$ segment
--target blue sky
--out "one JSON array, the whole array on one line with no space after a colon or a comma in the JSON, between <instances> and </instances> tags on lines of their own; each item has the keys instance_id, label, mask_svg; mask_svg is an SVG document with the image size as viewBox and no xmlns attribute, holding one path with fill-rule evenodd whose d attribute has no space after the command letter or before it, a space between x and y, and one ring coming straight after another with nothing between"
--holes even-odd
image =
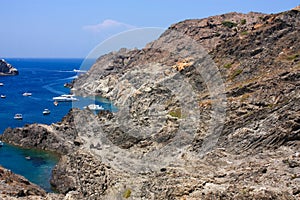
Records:
<instances>
[{"instance_id":1,"label":"blue sky","mask_svg":"<svg viewBox=\"0 0 300 200\"><path fill-rule=\"evenodd\" d=\"M46 1L36 0L0 0L0 20L1 24L0 33L0 57L8 58L15 57L21 58L24 57L64 57L81 58L86 57L93 48L100 43L111 36L118 33L135 28L152 27L157 27L166 28L170 25L185 19L202 18L210 16L234 11L246 13L252 11L268 13L275 13L288 10L300 4L299 0L253 0L249 1L233 0L210 0L206 1L196 0L129 0L125 1L117 0L102 1L98 0L50 0Z\"/></svg>"}]
</instances>

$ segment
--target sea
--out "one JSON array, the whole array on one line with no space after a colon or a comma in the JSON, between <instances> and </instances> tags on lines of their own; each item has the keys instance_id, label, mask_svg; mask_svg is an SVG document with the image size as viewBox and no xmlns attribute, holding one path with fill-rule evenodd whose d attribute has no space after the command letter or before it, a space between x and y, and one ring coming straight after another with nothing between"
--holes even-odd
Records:
<instances>
[{"instance_id":1,"label":"sea","mask_svg":"<svg viewBox=\"0 0 300 200\"><path fill-rule=\"evenodd\" d=\"M21 127L27 124L37 123L50 124L60 121L75 104L64 102L55 106L52 98L64 94L69 94L71 90L63 85L68 83L78 76L78 72L75 72L74 69L80 69L83 59L40 59L18 58L5 58L6 61L18 69L20 75L14 76L0 76L0 83L4 83L0 88L0 95L5 95L7 98L0 98L0 134L2 134L7 127ZM22 175L34 183L42 187L47 191L52 191L49 181L53 167L56 165L59 159L58 155L44 151L29 149L24 149L7 144L0 148L0 165L18 174ZM96 99L88 98L78 97L80 103L76 104L82 107L94 101L106 109L113 110L111 103L100 97ZM15 120L14 115L18 113L22 114L24 120ZM43 115L43 109L50 109L50 115ZM22 96L25 92L33 94L30 96ZM85 62L91 65L94 62ZM90 66L84 66L86 70Z\"/></svg>"}]
</instances>

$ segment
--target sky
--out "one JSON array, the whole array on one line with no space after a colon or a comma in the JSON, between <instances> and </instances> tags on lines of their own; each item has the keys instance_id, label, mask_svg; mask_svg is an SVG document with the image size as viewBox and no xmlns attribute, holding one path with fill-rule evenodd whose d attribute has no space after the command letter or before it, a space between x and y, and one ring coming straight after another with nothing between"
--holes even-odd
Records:
<instances>
[{"instance_id":1,"label":"sky","mask_svg":"<svg viewBox=\"0 0 300 200\"><path fill-rule=\"evenodd\" d=\"M170 25L186 19L200 19L210 16L232 12L238 12L247 13L251 11L267 13L276 13L292 9L300 4L299 0L253 0L249 1L233 0L210 0L206 1L198 0L111 0L50 0L46 1L36 0L0 0L0 21L1 25L0 32L0 58L84 58L98 45L115 35L130 30L138 28L159 28L163 30L167 29ZM149 36L149 42L158 36Z\"/></svg>"}]
</instances>

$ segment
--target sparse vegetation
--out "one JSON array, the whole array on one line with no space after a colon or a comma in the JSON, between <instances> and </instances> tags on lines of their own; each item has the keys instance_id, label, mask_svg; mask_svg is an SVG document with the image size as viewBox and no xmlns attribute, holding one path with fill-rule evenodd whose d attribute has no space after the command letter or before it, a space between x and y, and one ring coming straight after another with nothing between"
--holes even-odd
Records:
<instances>
[{"instance_id":1,"label":"sparse vegetation","mask_svg":"<svg viewBox=\"0 0 300 200\"><path fill-rule=\"evenodd\" d=\"M243 19L239 22L243 25L247 24L246 23L246 19Z\"/></svg>"},{"instance_id":2,"label":"sparse vegetation","mask_svg":"<svg viewBox=\"0 0 300 200\"><path fill-rule=\"evenodd\" d=\"M227 69L230 69L232 67L232 63L226 63L223 67Z\"/></svg>"},{"instance_id":3,"label":"sparse vegetation","mask_svg":"<svg viewBox=\"0 0 300 200\"><path fill-rule=\"evenodd\" d=\"M237 23L236 23L229 21L224 21L223 20L222 25L228 27L228 28L232 28L237 26Z\"/></svg>"},{"instance_id":4,"label":"sparse vegetation","mask_svg":"<svg viewBox=\"0 0 300 200\"><path fill-rule=\"evenodd\" d=\"M298 58L299 58L299 54L295 54L293 55L287 56L287 60L292 61L293 61Z\"/></svg>"},{"instance_id":5,"label":"sparse vegetation","mask_svg":"<svg viewBox=\"0 0 300 200\"><path fill-rule=\"evenodd\" d=\"M173 117L180 118L182 117L181 109L179 108L174 110L173 110L168 113L169 115Z\"/></svg>"},{"instance_id":6,"label":"sparse vegetation","mask_svg":"<svg viewBox=\"0 0 300 200\"><path fill-rule=\"evenodd\" d=\"M129 189L125 190L125 191L123 195L124 198L129 198L131 195L131 191L132 190Z\"/></svg>"},{"instance_id":7,"label":"sparse vegetation","mask_svg":"<svg viewBox=\"0 0 300 200\"><path fill-rule=\"evenodd\" d=\"M241 35L248 35L248 31L243 31L242 33L241 31Z\"/></svg>"},{"instance_id":8,"label":"sparse vegetation","mask_svg":"<svg viewBox=\"0 0 300 200\"><path fill-rule=\"evenodd\" d=\"M238 69L236 70L235 70L231 76L231 79L234 79L235 78L242 73L243 70L242 69Z\"/></svg>"}]
</instances>

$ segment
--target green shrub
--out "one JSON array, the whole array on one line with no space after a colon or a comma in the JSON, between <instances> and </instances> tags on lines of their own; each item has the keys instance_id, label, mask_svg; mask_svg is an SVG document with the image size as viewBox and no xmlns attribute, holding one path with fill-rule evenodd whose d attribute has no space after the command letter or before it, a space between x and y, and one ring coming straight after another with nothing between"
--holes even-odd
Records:
<instances>
[{"instance_id":1,"label":"green shrub","mask_svg":"<svg viewBox=\"0 0 300 200\"><path fill-rule=\"evenodd\" d=\"M173 117L180 118L182 117L181 109L175 109L177 110L173 110L168 113L169 115Z\"/></svg>"},{"instance_id":2,"label":"green shrub","mask_svg":"<svg viewBox=\"0 0 300 200\"><path fill-rule=\"evenodd\" d=\"M241 31L241 35L247 35L249 33L247 31L243 31L242 33Z\"/></svg>"},{"instance_id":3,"label":"green shrub","mask_svg":"<svg viewBox=\"0 0 300 200\"><path fill-rule=\"evenodd\" d=\"M230 69L232 67L232 63L226 63L223 67L227 69Z\"/></svg>"},{"instance_id":4,"label":"green shrub","mask_svg":"<svg viewBox=\"0 0 300 200\"><path fill-rule=\"evenodd\" d=\"M224 21L223 20L222 25L227 27L230 28L236 27L238 25L236 23L229 21Z\"/></svg>"},{"instance_id":5,"label":"green shrub","mask_svg":"<svg viewBox=\"0 0 300 200\"><path fill-rule=\"evenodd\" d=\"M246 23L246 19L243 19L239 22L243 25L247 24Z\"/></svg>"},{"instance_id":6,"label":"green shrub","mask_svg":"<svg viewBox=\"0 0 300 200\"><path fill-rule=\"evenodd\" d=\"M125 198L129 198L131 195L131 191L132 190L128 189L124 192L123 197Z\"/></svg>"},{"instance_id":7,"label":"green shrub","mask_svg":"<svg viewBox=\"0 0 300 200\"><path fill-rule=\"evenodd\" d=\"M242 69L238 69L234 71L231 77L231 79L233 79L242 73L243 70Z\"/></svg>"}]
</instances>

